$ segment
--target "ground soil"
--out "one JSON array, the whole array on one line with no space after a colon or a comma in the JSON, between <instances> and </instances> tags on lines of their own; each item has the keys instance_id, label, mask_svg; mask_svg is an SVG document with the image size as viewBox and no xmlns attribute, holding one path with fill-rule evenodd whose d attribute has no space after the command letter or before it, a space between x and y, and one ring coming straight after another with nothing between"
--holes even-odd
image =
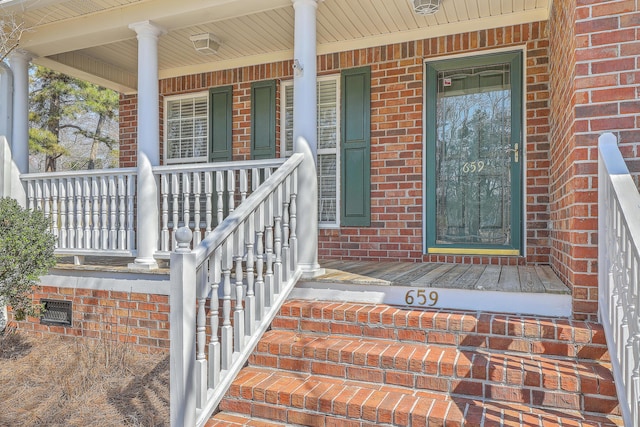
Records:
<instances>
[{"instance_id":1,"label":"ground soil","mask_svg":"<svg viewBox=\"0 0 640 427\"><path fill-rule=\"evenodd\" d=\"M122 344L109 341L89 341L79 338L75 339L52 337L38 339L13 330L0 333L0 426L169 426L169 354L140 354Z\"/></svg>"}]
</instances>

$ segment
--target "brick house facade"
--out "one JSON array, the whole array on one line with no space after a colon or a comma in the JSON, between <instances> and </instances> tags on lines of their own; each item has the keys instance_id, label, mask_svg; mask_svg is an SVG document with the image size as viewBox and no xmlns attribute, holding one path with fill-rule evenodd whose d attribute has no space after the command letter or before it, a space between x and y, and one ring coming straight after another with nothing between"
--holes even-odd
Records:
<instances>
[{"instance_id":1,"label":"brick house facade","mask_svg":"<svg viewBox=\"0 0 640 427\"><path fill-rule=\"evenodd\" d=\"M582 55L572 44L574 29L588 31L583 24L568 25L573 19L572 4L554 6L550 22L539 22L318 56L318 76L334 74L344 69L366 65L371 66L371 226L320 229L319 252L320 258L383 261L481 263L513 265L550 264L574 292L574 314L578 317L593 317L596 312L596 243L597 222L595 208L596 141L598 132L608 129L605 121L595 121L593 132L578 136L573 130L582 126L575 115L602 114L602 109L584 106L579 108L575 102L591 84L606 84L601 78L587 77L575 81L572 77L581 68L567 67L567 60ZM525 205L526 253L521 257L423 254L423 167L424 61L453 55L489 52L512 48L525 50L525 130L526 134ZM203 91L211 87L233 85L233 160L247 160L250 156L250 86L252 82L275 78L279 83L292 79L291 61L273 63L160 80L160 97ZM120 106L120 167L135 166L136 140L136 95L122 95ZM576 140L584 138L592 147L576 147ZM635 156L635 145L631 144L626 152L629 157ZM280 120L277 120L277 141L280 141ZM630 131L621 140L634 139ZM621 96L628 92L620 91L610 97ZM578 192L566 191L574 186ZM282 93L277 85L278 100ZM629 72L621 78L630 79Z\"/></svg>"}]
</instances>

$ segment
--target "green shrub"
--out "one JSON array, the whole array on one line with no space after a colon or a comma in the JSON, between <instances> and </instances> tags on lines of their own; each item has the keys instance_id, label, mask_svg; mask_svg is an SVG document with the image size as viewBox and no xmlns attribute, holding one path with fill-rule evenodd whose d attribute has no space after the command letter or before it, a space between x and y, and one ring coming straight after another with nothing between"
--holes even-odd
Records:
<instances>
[{"instance_id":1,"label":"green shrub","mask_svg":"<svg viewBox=\"0 0 640 427\"><path fill-rule=\"evenodd\" d=\"M49 231L50 222L41 211L30 211L21 207L16 200L9 198L0 198L0 302L12 307L16 320L22 320L27 316L39 317L41 313L41 305L33 302L31 296L33 291L33 287L38 285L38 278L55 265L54 248L55 238Z\"/></svg>"}]
</instances>

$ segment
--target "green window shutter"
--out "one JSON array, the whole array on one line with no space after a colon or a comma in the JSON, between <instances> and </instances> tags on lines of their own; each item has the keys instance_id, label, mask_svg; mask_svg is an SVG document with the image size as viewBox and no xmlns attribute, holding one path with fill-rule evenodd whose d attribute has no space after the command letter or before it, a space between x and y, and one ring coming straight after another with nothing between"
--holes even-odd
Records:
<instances>
[{"instance_id":1,"label":"green window shutter","mask_svg":"<svg viewBox=\"0 0 640 427\"><path fill-rule=\"evenodd\" d=\"M371 73L369 67L362 67L343 71L341 77L341 129L341 225L348 226L369 226L371 222L370 203L371 186L370 123L370 89Z\"/></svg>"},{"instance_id":2,"label":"green window shutter","mask_svg":"<svg viewBox=\"0 0 640 427\"><path fill-rule=\"evenodd\" d=\"M233 103L232 94L232 86L225 86L223 87L211 88L209 93L210 99L210 131L209 135L210 141L210 148L209 161L213 162L228 161L232 161L232 107Z\"/></svg>"},{"instance_id":3,"label":"green window shutter","mask_svg":"<svg viewBox=\"0 0 640 427\"><path fill-rule=\"evenodd\" d=\"M269 80L252 83L251 88L251 159L270 159L276 157L276 80Z\"/></svg>"}]
</instances>

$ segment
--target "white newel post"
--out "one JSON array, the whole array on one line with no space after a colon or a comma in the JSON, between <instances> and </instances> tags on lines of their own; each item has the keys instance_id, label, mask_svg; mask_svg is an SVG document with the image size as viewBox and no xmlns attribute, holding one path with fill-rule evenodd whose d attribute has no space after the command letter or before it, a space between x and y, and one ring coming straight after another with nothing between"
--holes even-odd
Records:
<instances>
[{"instance_id":1,"label":"white newel post","mask_svg":"<svg viewBox=\"0 0 640 427\"><path fill-rule=\"evenodd\" d=\"M131 268L153 269L159 267L153 256L158 248L159 230L159 213L157 184L151 167L159 165L159 104L158 81L158 37L166 32L163 28L149 21L144 21L128 26L137 33L138 45L138 91L137 168L137 256Z\"/></svg>"},{"instance_id":2,"label":"white newel post","mask_svg":"<svg viewBox=\"0 0 640 427\"><path fill-rule=\"evenodd\" d=\"M29 137L29 124L28 120L29 106L29 63L32 57L28 52L18 49L12 52L9 57L10 65L13 75L13 117L11 143L11 152L13 163L20 174L29 172L29 149L28 145ZM16 182L12 179L11 187L12 195L21 205L26 206L26 196L23 188L20 182Z\"/></svg>"},{"instance_id":3,"label":"white newel post","mask_svg":"<svg viewBox=\"0 0 640 427\"><path fill-rule=\"evenodd\" d=\"M292 0L295 13L294 56L294 122L293 126L294 146L294 152L304 153L304 159L299 169L298 178L298 219L297 224L299 265L305 277L311 277L323 274L318 261L318 231L317 182L316 168L317 158L317 104L316 81L317 77L316 62L316 14L319 0Z\"/></svg>"},{"instance_id":4,"label":"white newel post","mask_svg":"<svg viewBox=\"0 0 640 427\"><path fill-rule=\"evenodd\" d=\"M173 427L181 426L188 427L195 426L196 416L196 390L195 385L196 345L195 341L196 327L196 256L189 248L193 233L187 227L182 227L176 232L177 250L171 254L170 295L170 424Z\"/></svg>"}]
</instances>

